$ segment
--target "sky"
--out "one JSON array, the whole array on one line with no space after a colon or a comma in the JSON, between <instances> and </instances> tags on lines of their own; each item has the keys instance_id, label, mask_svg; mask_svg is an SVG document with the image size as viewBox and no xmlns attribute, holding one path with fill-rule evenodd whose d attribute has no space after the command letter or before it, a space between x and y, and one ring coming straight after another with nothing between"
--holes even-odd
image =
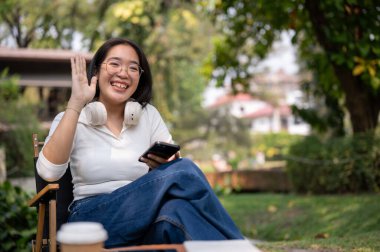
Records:
<instances>
[{"instance_id":1,"label":"sky","mask_svg":"<svg viewBox=\"0 0 380 252\"><path fill-rule=\"evenodd\" d=\"M284 32L281 37L281 41L275 42L273 46L273 50L268 56L266 60L262 63L261 67L268 67L270 70L270 72L276 72L282 68L286 73L291 74L296 74L299 70L298 66L296 62L296 52L295 48L291 45L291 38L289 34Z\"/></svg>"}]
</instances>

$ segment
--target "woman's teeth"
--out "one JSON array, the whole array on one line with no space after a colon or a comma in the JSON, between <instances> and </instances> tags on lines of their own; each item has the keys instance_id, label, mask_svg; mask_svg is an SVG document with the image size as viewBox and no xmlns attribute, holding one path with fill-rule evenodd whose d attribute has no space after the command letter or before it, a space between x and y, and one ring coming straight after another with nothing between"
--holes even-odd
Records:
<instances>
[{"instance_id":1,"label":"woman's teeth","mask_svg":"<svg viewBox=\"0 0 380 252\"><path fill-rule=\"evenodd\" d=\"M127 89L127 85L126 84L118 83L113 82L113 83L110 84L113 86L115 86L121 88Z\"/></svg>"}]
</instances>

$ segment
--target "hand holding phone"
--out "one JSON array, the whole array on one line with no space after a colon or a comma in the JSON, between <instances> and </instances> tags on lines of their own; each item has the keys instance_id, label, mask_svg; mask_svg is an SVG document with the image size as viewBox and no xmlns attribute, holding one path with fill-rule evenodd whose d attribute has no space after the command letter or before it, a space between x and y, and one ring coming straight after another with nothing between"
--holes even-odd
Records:
<instances>
[{"instance_id":1,"label":"hand holding phone","mask_svg":"<svg viewBox=\"0 0 380 252\"><path fill-rule=\"evenodd\" d=\"M152 154L160 157L167 160L168 159L178 152L180 150L180 146L175 144L168 143L160 141L157 141L147 150L140 156L139 161L143 163L142 158L148 158L148 154Z\"/></svg>"}]
</instances>

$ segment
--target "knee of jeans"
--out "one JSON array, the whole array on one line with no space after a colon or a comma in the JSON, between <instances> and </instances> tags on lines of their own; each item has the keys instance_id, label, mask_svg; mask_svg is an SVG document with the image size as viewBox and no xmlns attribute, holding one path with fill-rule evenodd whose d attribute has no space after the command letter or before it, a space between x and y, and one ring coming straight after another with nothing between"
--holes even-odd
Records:
<instances>
[{"instance_id":1,"label":"knee of jeans","mask_svg":"<svg viewBox=\"0 0 380 252\"><path fill-rule=\"evenodd\" d=\"M181 199L172 199L163 204L163 205L160 210L157 218L156 221L171 219L173 221L181 222L180 221L180 219L185 218L191 218L192 214L193 207L192 206L188 201Z\"/></svg>"},{"instance_id":2,"label":"knee of jeans","mask_svg":"<svg viewBox=\"0 0 380 252\"><path fill-rule=\"evenodd\" d=\"M190 207L191 205L187 200L178 198L174 198L167 201L166 202L163 206L162 208L177 209L185 207Z\"/></svg>"},{"instance_id":3,"label":"knee of jeans","mask_svg":"<svg viewBox=\"0 0 380 252\"><path fill-rule=\"evenodd\" d=\"M198 176L202 173L200 169L191 159L185 158L180 158L182 159L177 162L173 164L179 166L180 169L187 173L190 173Z\"/></svg>"},{"instance_id":4,"label":"knee of jeans","mask_svg":"<svg viewBox=\"0 0 380 252\"><path fill-rule=\"evenodd\" d=\"M144 238L144 244L148 244L155 243L157 244L162 243L182 243L186 240L192 240L191 236L187 233L183 225L174 221L169 218L163 218L160 220L158 220L154 223L152 225L150 229L147 233Z\"/></svg>"}]
</instances>

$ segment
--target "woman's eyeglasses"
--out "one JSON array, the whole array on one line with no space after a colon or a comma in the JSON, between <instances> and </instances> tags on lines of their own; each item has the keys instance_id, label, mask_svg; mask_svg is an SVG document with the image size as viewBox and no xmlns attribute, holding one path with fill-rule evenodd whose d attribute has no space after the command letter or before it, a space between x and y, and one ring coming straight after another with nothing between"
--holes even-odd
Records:
<instances>
[{"instance_id":1,"label":"woman's eyeglasses","mask_svg":"<svg viewBox=\"0 0 380 252\"><path fill-rule=\"evenodd\" d=\"M112 60L110 61L101 63L106 65L106 70L110 75L119 74L123 69L123 65L121 62ZM137 77L138 76L139 78L144 71L138 64L134 63L131 63L126 66L126 70L128 74L128 75Z\"/></svg>"}]
</instances>

